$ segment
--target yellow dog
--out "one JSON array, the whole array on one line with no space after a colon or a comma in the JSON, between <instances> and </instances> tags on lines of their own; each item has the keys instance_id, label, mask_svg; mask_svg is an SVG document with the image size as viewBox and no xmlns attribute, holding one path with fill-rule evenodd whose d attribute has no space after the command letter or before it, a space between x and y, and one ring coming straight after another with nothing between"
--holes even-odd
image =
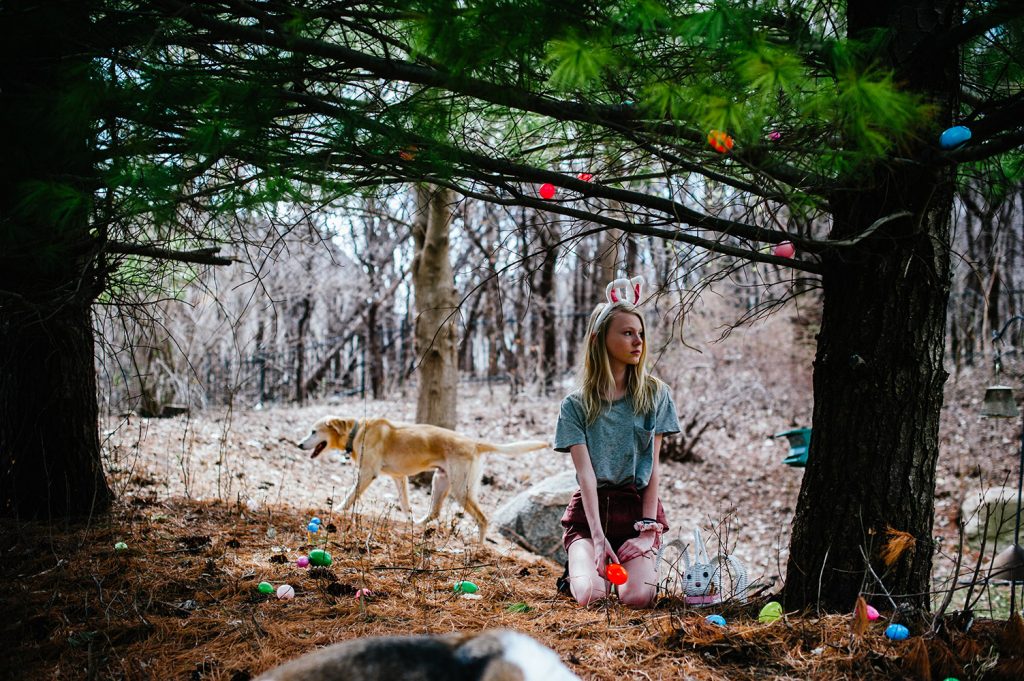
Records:
<instances>
[{"instance_id":1,"label":"yellow dog","mask_svg":"<svg viewBox=\"0 0 1024 681\"><path fill-rule=\"evenodd\" d=\"M476 521L479 528L479 538L482 542L488 526L487 517L480 508L477 497L482 465L482 455L488 452L515 454L547 448L550 443L535 440L515 442L503 445L492 444L467 437L448 429L430 425L398 423L381 418L353 419L326 417L315 423L310 434L298 446L304 450L312 450L312 459L326 449L342 450L349 454L357 466L356 484L343 503L342 510L350 508L375 478L382 474L391 476L395 482L402 511L410 512L407 484L408 476L436 469L432 483L431 506L427 515L417 522L425 523L438 517L442 505L449 492Z\"/></svg>"}]
</instances>

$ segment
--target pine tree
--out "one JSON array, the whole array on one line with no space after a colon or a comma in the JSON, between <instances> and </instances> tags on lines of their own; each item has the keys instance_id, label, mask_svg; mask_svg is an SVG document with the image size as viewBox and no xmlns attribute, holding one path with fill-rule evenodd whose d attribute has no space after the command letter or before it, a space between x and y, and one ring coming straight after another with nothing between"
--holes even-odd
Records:
<instances>
[{"instance_id":1,"label":"pine tree","mask_svg":"<svg viewBox=\"0 0 1024 681\"><path fill-rule=\"evenodd\" d=\"M531 207L607 229L681 243L742 263L772 263L821 282L824 308L815 364L812 449L795 519L786 586L786 605L848 610L876 573L899 599L927 607L939 410L942 403L944 326L950 263L950 215L958 173L995 165L1009 182L1019 182L1024 113L1021 3L941 0L848 1L834 4L774 1L553 3L536 0L421 0L409 3L96 1L72 34L78 87L46 95L58 111L82 112L92 165L68 175L55 142L35 166L44 180L8 183L4 217L17 206L62 206L45 220L76 214L75 240L45 229L39 242L5 230L2 252L31 258L34 265L74 247L89 255L67 270L60 285L89 279L81 300L139 283L124 275L154 258L211 259L203 248L223 237L214 229L181 229L181 206L218 215L288 201L329 201L352 192L424 181L493 203ZM12 439L11 388L0 384L0 445L20 462L38 455L36 445ZM687 196L692 187L712 184L751 208L741 217L712 210ZM917 548L883 571L876 552L888 527L913 535ZM959 121L968 124L974 137L960 149L939 148L938 132ZM4 20L11 32L25 28L24 10L6 5ZM16 299L42 286L6 279L1 287ZM772 255L769 247L786 240L796 245L795 259ZM31 78L49 79L58 70L51 65ZM554 185L551 200L537 194L542 184Z\"/></svg>"}]
</instances>

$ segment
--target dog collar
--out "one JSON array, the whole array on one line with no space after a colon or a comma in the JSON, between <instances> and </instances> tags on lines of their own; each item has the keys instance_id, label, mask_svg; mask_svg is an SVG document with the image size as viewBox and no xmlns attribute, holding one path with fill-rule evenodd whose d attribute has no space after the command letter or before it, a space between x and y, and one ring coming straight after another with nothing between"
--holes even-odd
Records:
<instances>
[{"instance_id":1,"label":"dog collar","mask_svg":"<svg viewBox=\"0 0 1024 681\"><path fill-rule=\"evenodd\" d=\"M356 436L359 426L359 422L355 420L353 427L349 433L347 441L344 450L346 454L352 454L353 450L354 440Z\"/></svg>"}]
</instances>

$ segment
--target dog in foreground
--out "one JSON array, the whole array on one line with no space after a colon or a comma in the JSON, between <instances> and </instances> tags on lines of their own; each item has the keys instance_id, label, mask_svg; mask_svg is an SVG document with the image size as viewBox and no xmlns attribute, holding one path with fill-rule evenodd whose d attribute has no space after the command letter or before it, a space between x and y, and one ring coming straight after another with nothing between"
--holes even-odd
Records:
<instances>
[{"instance_id":1,"label":"dog in foreground","mask_svg":"<svg viewBox=\"0 0 1024 681\"><path fill-rule=\"evenodd\" d=\"M395 636L356 639L332 645L288 662L257 677L256 681L576 681L580 678L567 668L556 653L525 634L509 630L489 630L471 635L457 633L437 636Z\"/></svg>"},{"instance_id":2,"label":"dog in foreground","mask_svg":"<svg viewBox=\"0 0 1024 681\"><path fill-rule=\"evenodd\" d=\"M483 541L488 525L487 517L480 507L477 498L482 469L482 455L489 452L508 454L522 453L548 448L548 442L532 440L499 445L476 440L447 429L431 425L393 422L382 418L354 419L327 417L316 422L310 434L298 446L304 450L312 450L311 458L315 458L326 449L339 449L350 455L357 468L357 477L355 485L342 504L342 510L350 508L375 478L382 474L392 477L395 482L402 511L410 513L407 476L435 469L432 482L431 505L427 515L417 522L425 523L438 517L442 505L449 492L475 520L479 528L479 540Z\"/></svg>"}]
</instances>

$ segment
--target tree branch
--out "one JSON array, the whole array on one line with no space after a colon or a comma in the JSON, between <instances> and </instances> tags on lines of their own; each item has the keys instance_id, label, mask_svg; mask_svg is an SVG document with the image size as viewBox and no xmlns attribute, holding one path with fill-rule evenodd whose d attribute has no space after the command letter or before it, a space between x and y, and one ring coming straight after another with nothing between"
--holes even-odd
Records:
<instances>
[{"instance_id":1,"label":"tree branch","mask_svg":"<svg viewBox=\"0 0 1024 681\"><path fill-rule=\"evenodd\" d=\"M374 56L339 44L318 40L282 35L273 31L244 26L210 16L192 5L176 0L158 0L158 4L192 24L223 36L230 36L249 43L320 57L363 70L384 81L396 81L436 88L489 103L538 114L560 121L572 121L594 125L620 133L643 130L657 134L664 134L699 145L703 142L703 134L695 130L681 130L678 125L657 121L653 124L638 117L639 110L633 106L602 104L592 102L576 103L526 91L514 86L467 77L395 58ZM809 193L824 194L830 187L828 180L808 171L773 163L766 167L758 167L759 172ZM742 159L742 153L735 152L734 157ZM752 158L756 167L758 158Z\"/></svg>"},{"instance_id":2,"label":"tree branch","mask_svg":"<svg viewBox=\"0 0 1024 681\"><path fill-rule=\"evenodd\" d=\"M956 150L948 152L943 156L948 160L958 163L983 160L1006 152L1024 145L1024 127L1016 131L993 137L980 144L972 145Z\"/></svg>"},{"instance_id":3,"label":"tree branch","mask_svg":"<svg viewBox=\"0 0 1024 681\"><path fill-rule=\"evenodd\" d=\"M135 255L149 258L209 265L229 265L238 260L234 258L224 257L215 255L220 252L220 247L210 247L186 251L177 251L152 245L127 243L114 241L108 241L104 250L109 253L127 255Z\"/></svg>"},{"instance_id":4,"label":"tree branch","mask_svg":"<svg viewBox=\"0 0 1024 681\"><path fill-rule=\"evenodd\" d=\"M932 54L952 49L978 36L982 35L991 29L1024 15L1024 4L1018 0L1005 0L990 11L975 17L938 36L933 40L929 42L927 53Z\"/></svg>"}]
</instances>

